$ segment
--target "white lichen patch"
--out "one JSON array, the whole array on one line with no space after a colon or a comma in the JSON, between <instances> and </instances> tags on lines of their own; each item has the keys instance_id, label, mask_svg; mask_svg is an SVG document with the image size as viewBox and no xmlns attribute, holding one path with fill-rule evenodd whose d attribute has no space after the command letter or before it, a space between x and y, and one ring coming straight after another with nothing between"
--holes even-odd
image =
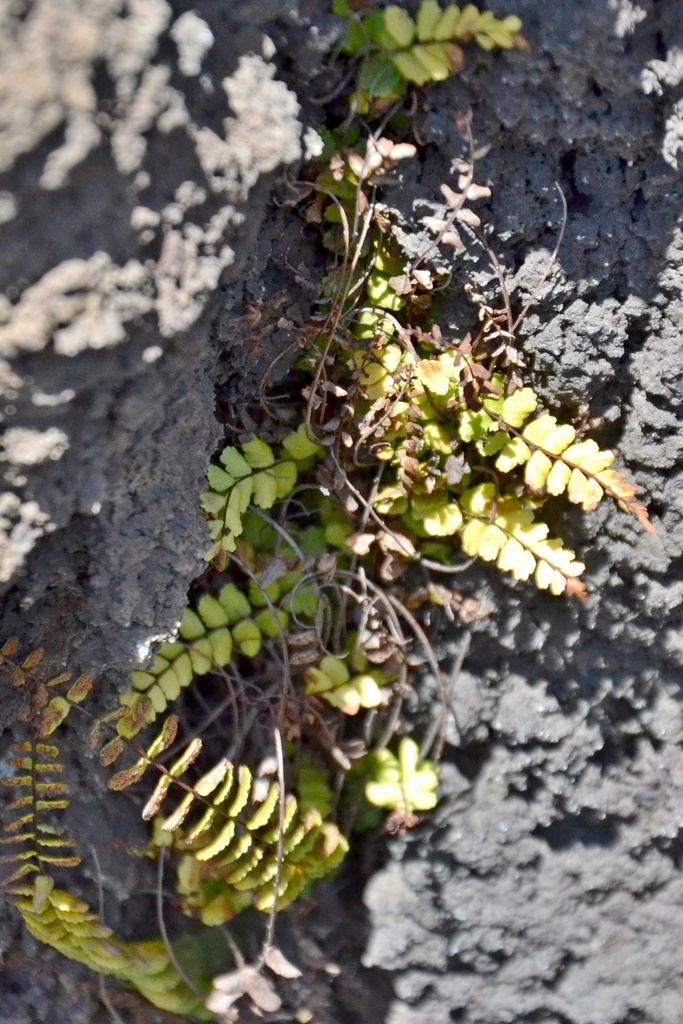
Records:
<instances>
[{"instance_id":1,"label":"white lichen patch","mask_svg":"<svg viewBox=\"0 0 683 1024\"><path fill-rule=\"evenodd\" d=\"M23 502L14 492L0 493L0 584L10 580L23 563L26 557L41 536L52 528L47 514L42 511L36 501Z\"/></svg>"},{"instance_id":2,"label":"white lichen patch","mask_svg":"<svg viewBox=\"0 0 683 1024\"><path fill-rule=\"evenodd\" d=\"M214 36L206 22L193 11L186 11L173 24L170 33L178 49L179 57L179 68L182 74L189 77L197 76L200 72L203 59L214 43Z\"/></svg>"},{"instance_id":3,"label":"white lichen patch","mask_svg":"<svg viewBox=\"0 0 683 1024\"><path fill-rule=\"evenodd\" d=\"M160 332L165 338L188 328L199 316L234 254L225 237L240 217L234 206L244 201L260 175L301 156L299 106L295 94L275 78L275 67L257 54L240 58L236 72L222 81L226 97L224 127L193 124L182 93L172 85L173 57L159 55L160 44L167 30L177 47L179 71L186 76L196 76L215 38L207 22L189 10L173 21L169 0L93 0L85 5L76 0L35 0L23 18L6 6L0 12L0 171L9 170L19 156L32 150L45 137L62 127L63 139L46 157L40 184L47 190L67 186L71 172L99 145L109 148L119 173L132 176L135 193L150 187L152 179L145 165L154 136L177 132L180 147L195 151L203 172L197 181L180 180L172 201L155 209L152 201L132 205L130 225L139 247L160 244L158 259L132 259L120 266L106 253L66 260L29 284L18 297L0 296L0 355L42 351L52 344L58 355L75 356L87 349L107 349L127 340L129 323L156 309ZM104 66L113 86L114 101L102 107L93 84L96 67ZM20 215L13 195L1 193L0 222ZM204 215L198 209L213 196L220 196L221 210L214 201Z\"/></svg>"},{"instance_id":4,"label":"white lichen patch","mask_svg":"<svg viewBox=\"0 0 683 1024\"><path fill-rule=\"evenodd\" d=\"M151 310L153 306L148 270L136 260L132 260L122 267L116 266L105 252L97 252L89 260L75 259L67 260L49 271L35 284L25 290L15 306L8 304L0 307L0 354L10 357L21 351L41 352L53 339L55 351L60 355L73 356L89 348L106 348L120 343L126 336L125 323Z\"/></svg>"},{"instance_id":5,"label":"white lichen patch","mask_svg":"<svg viewBox=\"0 0 683 1024\"><path fill-rule=\"evenodd\" d=\"M48 134L64 124L64 141L48 155L41 179L42 188L57 189L67 183L70 173L102 139L97 117L97 98L93 84L93 68L102 62L115 85L118 108L124 119L137 91L139 77L157 49L159 37L171 20L171 9L166 0L90 0L86 5L79 0L36 0L27 9L25 16L18 16L13 4L0 4L0 170L8 170L19 156L30 151Z\"/></svg>"},{"instance_id":6,"label":"white lichen patch","mask_svg":"<svg viewBox=\"0 0 683 1024\"><path fill-rule=\"evenodd\" d=\"M641 72L641 87L644 93L662 96L665 87L672 88L683 82L683 47L672 47L668 52L665 60L651 60ZM678 99L672 106L665 123L665 132L661 150L664 160L671 166L678 169L678 154L683 148L683 100Z\"/></svg>"},{"instance_id":7,"label":"white lichen patch","mask_svg":"<svg viewBox=\"0 0 683 1024\"><path fill-rule=\"evenodd\" d=\"M301 157L301 126L298 120L299 104L295 94L282 82L275 80L275 68L257 55L241 57L236 74L222 82L235 116L225 120L226 140L238 167L241 180L247 193L261 174L271 171L281 163L291 163Z\"/></svg>"},{"instance_id":8,"label":"white lichen patch","mask_svg":"<svg viewBox=\"0 0 683 1024\"><path fill-rule=\"evenodd\" d=\"M57 461L69 447L68 435L62 430L53 426L44 431L17 427L8 429L2 437L2 457L8 462L16 466L34 466L49 460Z\"/></svg>"}]
</instances>

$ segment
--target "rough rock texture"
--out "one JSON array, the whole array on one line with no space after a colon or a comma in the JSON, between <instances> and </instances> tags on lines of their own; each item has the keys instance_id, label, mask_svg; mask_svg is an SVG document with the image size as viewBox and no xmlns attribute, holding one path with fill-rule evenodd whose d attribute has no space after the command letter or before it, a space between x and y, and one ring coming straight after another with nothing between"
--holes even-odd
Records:
<instances>
[{"instance_id":1,"label":"rough rock texture","mask_svg":"<svg viewBox=\"0 0 683 1024\"><path fill-rule=\"evenodd\" d=\"M477 175L494 190L483 215L517 309L534 292L562 224L555 180L568 198L568 223L558 260L520 331L536 380L548 403L571 414L587 403L603 445L614 447L647 496L657 532L652 538L614 509L559 515L558 527L586 557L591 600L585 609L507 582L483 566L458 579L492 608L489 621L473 630L463 668L451 684L459 731L449 733L441 805L413 836L392 845L388 865L371 879L365 897L370 917L364 964L393 972L394 997L364 969L351 989L352 951L321 1012L321 1022L373 1024L679 1024L683 999L680 857L682 852L681 570L683 237L679 226L683 20L677 0L578 0L570 5L517 0L532 52L468 56L464 76L433 88L415 116L425 148L393 201L410 225L435 208L462 144L453 126L457 113L471 108L477 146L490 146ZM332 28L325 3L134 0L93 0L5 4L0 15L0 216L4 258L0 278L0 383L5 420L0 571L5 590L2 633L47 643L56 660L114 676L144 658L152 641L178 619L206 537L193 497L222 431L212 416L215 382L232 402L252 389L256 374L289 339L273 331L258 352L250 346L243 309L274 297L292 317L307 302L289 267L316 266L296 217L266 208L270 171L299 156L301 127L321 114L305 102ZM108 1020L91 977L31 942L9 910L0 922L2 1014L12 1024L52 1023ZM73 746L80 794L72 806L85 854L94 814L110 839L100 865L111 924L127 900L143 918L150 907L137 894L154 881L116 853L116 837L137 828L135 808L111 804L79 743ZM494 293L487 257L473 244L454 265L456 276ZM344 889L350 950L364 938L358 894ZM456 285L442 317L456 328L472 313ZM144 1006L116 1002L132 1021L161 1019ZM96 902L96 869L87 861L84 896ZM443 641L443 660L455 659L464 635ZM322 946L344 946L326 924L317 927ZM261 28L275 41L280 69L276 72ZM217 371L213 336L227 352ZM430 713L425 695L416 716L426 724Z\"/></svg>"},{"instance_id":2,"label":"rough rock texture","mask_svg":"<svg viewBox=\"0 0 683 1024\"><path fill-rule=\"evenodd\" d=\"M276 79L272 44L257 26L278 12L273 9L245 17L238 5L208 3L194 12L175 9L165 0L102 0L88 5L39 1L23 12L5 4L0 45L0 141L4 222L0 307L0 380L7 428L3 450L5 492L0 499L0 585L25 574L8 598L8 630L19 628L29 607L39 637L55 633L56 604L68 594L69 643L76 643L84 669L129 664L145 654L149 640L176 622L205 539L201 517L187 495L199 492L207 461L222 434L213 417L213 355L209 343L212 301L220 281L236 275L262 218L267 187L258 178L301 155L299 105L294 93ZM42 535L46 537L30 561L25 561Z\"/></svg>"},{"instance_id":3,"label":"rough rock texture","mask_svg":"<svg viewBox=\"0 0 683 1024\"><path fill-rule=\"evenodd\" d=\"M22 1L0 4L0 229L3 256L0 278L0 409L4 430L0 452L0 591L3 596L2 637L17 633L27 645L44 644L54 665L91 671L103 679L93 706L111 706L118 680L148 657L151 641L172 631L186 602L189 583L201 572L206 536L197 501L208 462L224 433L213 414L217 350L210 339L218 286L238 277L262 222L275 169L300 157L299 101L277 73L273 45L264 31L282 14L285 25L299 25L297 3L169 2L165 0ZM155 911L145 898L129 896L155 884L144 865L121 855L121 836L134 843L138 815L127 816L127 800L111 810L80 729L73 733L72 805L84 857L82 895L96 904L98 870L107 895L107 921L116 926L127 900L147 929ZM0 982L3 1020L11 1023L109 1020L98 1000L96 979L22 935L16 915L3 906L0 939L5 955ZM0 725L5 726L18 715L14 694L3 693ZM138 1019L161 1019L137 999ZM100 869L92 865L92 836L99 838ZM12 737L1 739L3 758Z\"/></svg>"},{"instance_id":4,"label":"rough rock texture","mask_svg":"<svg viewBox=\"0 0 683 1024\"><path fill-rule=\"evenodd\" d=\"M474 635L462 671L452 682L452 700L462 739L449 750L442 805L411 841L395 844L390 865L371 880L366 894L373 930L363 962L399 971L388 1024L503 1024L532 1021L547 1024L676 1024L682 1003L680 837L683 826L680 686L683 524L681 518L681 338L682 290L681 183L671 143L683 19L675 4L642 4L635 25L616 4L542 5L516 4L535 52L504 57L435 90L419 125L422 138L437 145L425 157L418 193L435 201L458 145L451 129L454 110L473 104L476 144L491 144L478 173L492 188L490 241L512 277L511 295L518 308L539 281L561 221L554 181L561 183L570 215L556 266L520 330L543 394L552 408L588 405L604 445L614 446L648 498L657 533L649 537L616 510L562 518L558 525L586 557L591 600L586 609L515 590L483 571L467 583L495 609L487 625ZM470 261L476 282L492 277L482 261Z\"/></svg>"}]
</instances>

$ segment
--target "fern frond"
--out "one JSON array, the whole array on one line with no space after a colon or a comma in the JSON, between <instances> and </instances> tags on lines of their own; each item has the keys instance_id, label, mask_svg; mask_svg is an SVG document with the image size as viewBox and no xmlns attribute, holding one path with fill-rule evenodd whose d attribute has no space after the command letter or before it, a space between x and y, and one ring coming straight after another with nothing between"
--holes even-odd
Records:
<instances>
[{"instance_id":1,"label":"fern frond","mask_svg":"<svg viewBox=\"0 0 683 1024\"><path fill-rule=\"evenodd\" d=\"M514 497L504 496L496 498L495 484L485 483L465 491L460 500L467 522L461 534L462 547L466 554L479 557L486 561L495 561L499 569L510 572L517 580L527 580L532 574L537 587L558 595L566 591L585 601L586 595L585 586L577 578L584 570L585 566L576 560L574 551L563 547L561 539L548 537L549 529L545 523L535 521L533 512Z\"/></svg>"},{"instance_id":2,"label":"fern frond","mask_svg":"<svg viewBox=\"0 0 683 1024\"><path fill-rule=\"evenodd\" d=\"M243 533L243 517L252 503L265 511L289 495L295 486L300 469L308 467L313 459L324 454L324 450L309 440L303 426L285 439L277 456L269 445L256 436L241 446L241 450L233 446L226 447L219 457L220 466L210 465L207 477L209 489L201 495L201 505L209 524L212 546L204 555L205 560L223 566L227 555L236 550L236 540Z\"/></svg>"},{"instance_id":3,"label":"fern frond","mask_svg":"<svg viewBox=\"0 0 683 1024\"><path fill-rule=\"evenodd\" d=\"M69 868L80 864L80 858L73 853L74 842L64 837L64 830L53 822L54 814L68 807L67 788L59 777L64 772L56 745L42 742L33 734L30 739L14 744L8 762L15 774L2 778L2 786L15 790L16 796L7 807L8 812L19 812L18 816L13 818L6 823L0 845L16 847L12 852L0 857L0 862L15 869L0 881L0 888L11 894L13 884L28 874L43 874L53 867Z\"/></svg>"},{"instance_id":4,"label":"fern frond","mask_svg":"<svg viewBox=\"0 0 683 1024\"><path fill-rule=\"evenodd\" d=\"M359 18L356 14L348 29L342 44L344 52L351 56L365 54L356 76L356 91L352 97L353 107L361 114L383 110L406 92L409 84L420 86L447 79L461 69L465 57L459 43L474 42L486 51L528 45L520 34L521 22L515 15L499 20L490 11L480 11L471 3L462 8L450 4L443 10L435 0L423 0L414 21L402 7L394 5L370 11ZM353 9L349 5L337 3L338 13L353 14Z\"/></svg>"},{"instance_id":5,"label":"fern frond","mask_svg":"<svg viewBox=\"0 0 683 1024\"><path fill-rule=\"evenodd\" d=\"M381 687L385 681L380 672L368 673L358 673L352 677L345 660L326 654L316 667L310 666L305 669L306 695L318 695L347 715L356 715L361 708L377 708L382 702Z\"/></svg>"},{"instance_id":6,"label":"fern frond","mask_svg":"<svg viewBox=\"0 0 683 1024\"><path fill-rule=\"evenodd\" d=\"M71 680L71 673L67 671L42 681L35 671L44 658L44 649L38 648L29 653L19 665L12 659L19 646L18 638L12 638L5 643L0 651L0 668L6 672L10 683L14 688L26 690L31 710L31 722L36 725L36 732L42 738L48 738L67 717L72 706L81 702L91 690L94 681L92 677L83 672L64 695L50 698L49 691Z\"/></svg>"},{"instance_id":7,"label":"fern frond","mask_svg":"<svg viewBox=\"0 0 683 1024\"><path fill-rule=\"evenodd\" d=\"M257 656L262 642L262 633L256 622L251 619L252 609L248 599L234 583L224 585L217 597L203 595L195 609L187 608L180 625L178 641L163 643L156 653L152 667L147 671L136 670L131 673L132 689L119 695L119 702L126 710L118 720L116 728L120 736L130 740L146 725L154 721L180 693L195 680L217 667L222 668L230 662L234 650L249 657Z\"/></svg>"},{"instance_id":8,"label":"fern frond","mask_svg":"<svg viewBox=\"0 0 683 1024\"><path fill-rule=\"evenodd\" d=\"M436 806L437 798L435 791L439 781L438 774L430 761L420 761L418 744L411 738L404 735L399 745L398 754L394 755L388 748L377 748L368 758L369 779L365 786L366 799L375 806L388 808L405 816L412 815L415 811L429 810Z\"/></svg>"},{"instance_id":9,"label":"fern frond","mask_svg":"<svg viewBox=\"0 0 683 1024\"><path fill-rule=\"evenodd\" d=\"M202 1020L213 1019L203 1006L203 1000L187 989L170 960L162 941L127 943L117 939L86 904L69 893L55 888L50 872L56 868L73 868L81 862L74 850L75 844L54 819L69 803L57 745L43 741L60 725L73 705L83 700L92 686L92 679L84 674L78 677L64 695L50 698L50 690L70 680L70 673L62 673L43 682L32 675L44 656L40 649L27 656L18 667L12 660L19 644L11 639L0 649L0 665L11 670L10 681L29 690L32 732L29 739L14 744L7 762L13 774L2 778L2 785L15 791L15 797L5 809L14 816L6 822L0 844L13 850L0 858L0 864L7 865L10 872L0 882L0 889L16 906L30 932L40 941L99 973L111 974L132 985L154 1005L179 1014L188 1014ZM173 741L168 726L149 748L154 756Z\"/></svg>"},{"instance_id":10,"label":"fern frond","mask_svg":"<svg viewBox=\"0 0 683 1024\"><path fill-rule=\"evenodd\" d=\"M162 941L125 942L116 938L112 932L86 904L69 893L56 888L50 876L41 873L31 884L14 888L14 902L31 934L69 958L78 961L96 972L113 976L133 986L152 1004L167 1011L210 1021L214 1016L205 1010L202 999L189 990L170 961L168 952Z\"/></svg>"},{"instance_id":11,"label":"fern frond","mask_svg":"<svg viewBox=\"0 0 683 1024\"><path fill-rule=\"evenodd\" d=\"M183 855L178 872L178 886L188 912L196 911L205 924L223 923L248 904L267 912L276 900L280 909L297 897L307 882L326 875L342 860L348 848L347 842L334 824L323 821L316 808L301 809L292 794L284 796L283 856L277 894L274 890L278 871L279 817L280 791L276 782L268 786L264 796L255 799L252 774L246 765L236 766L223 759L192 786L172 813L156 823L155 842L172 847ZM145 816L150 817L157 811L167 794L171 778L162 777L145 810ZM189 815L199 805L203 811L193 824L182 828ZM174 779L179 779L186 766L178 761L170 771Z\"/></svg>"},{"instance_id":12,"label":"fern frond","mask_svg":"<svg viewBox=\"0 0 683 1024\"><path fill-rule=\"evenodd\" d=\"M525 484L531 493L538 496L566 494L570 502L581 505L585 512L593 510L605 494L615 500L624 511L635 515L648 532L654 532L645 508L635 500L636 488L620 472L610 469L615 457L613 451L600 449L597 443L591 439L576 442L576 430L569 424L558 425L555 417L546 413L527 424L519 434L509 423L501 422L503 429L516 435L501 449L495 464L501 472L507 472L519 465L525 465Z\"/></svg>"},{"instance_id":13,"label":"fern frond","mask_svg":"<svg viewBox=\"0 0 683 1024\"><path fill-rule=\"evenodd\" d=\"M178 717L170 714L164 722L161 730L146 750L137 749L141 756L133 765L116 773L109 781L108 788L114 791L120 791L138 782L149 768L153 766L158 770L162 770L156 759L167 749L171 746L175 739L178 727ZM117 758L124 748L127 742L117 736L103 747L100 752L100 761L103 766L108 766ZM128 746L134 745L128 740Z\"/></svg>"},{"instance_id":14,"label":"fern frond","mask_svg":"<svg viewBox=\"0 0 683 1024\"><path fill-rule=\"evenodd\" d=\"M216 669L226 667L236 655L252 659L258 656L265 640L279 637L288 626L291 611L309 620L315 615L317 600L310 587L299 586L304 570L298 567L275 579L262 594L253 581L243 590L233 582L224 585L216 596L205 594L200 598L195 608L186 608L179 629L179 640L162 644L156 653L153 664L148 670L136 670L131 673L132 689L119 694L118 700L123 709L106 719L110 721L117 717L116 729L120 737L132 740L144 726L152 723L180 693L197 679ZM298 435L290 435L297 438L296 452L305 451L310 444L307 438L299 439Z\"/></svg>"}]
</instances>

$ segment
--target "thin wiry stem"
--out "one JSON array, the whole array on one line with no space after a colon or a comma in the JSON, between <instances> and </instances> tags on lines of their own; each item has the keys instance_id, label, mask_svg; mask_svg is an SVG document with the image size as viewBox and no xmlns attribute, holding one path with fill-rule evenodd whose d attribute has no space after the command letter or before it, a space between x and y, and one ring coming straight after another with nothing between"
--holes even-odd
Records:
<instances>
[{"instance_id":1,"label":"thin wiry stem","mask_svg":"<svg viewBox=\"0 0 683 1024\"><path fill-rule=\"evenodd\" d=\"M272 731L277 763L277 774L279 790L278 811L278 834L276 868L273 891L274 895L273 904L269 916L261 963L264 962L268 951L272 948L274 939L280 885L281 883L284 854L285 785L284 770L284 761L281 732L276 728Z\"/></svg>"},{"instance_id":2,"label":"thin wiry stem","mask_svg":"<svg viewBox=\"0 0 683 1024\"><path fill-rule=\"evenodd\" d=\"M249 508L271 526L290 547L299 560L303 563L306 563L307 557L289 532L274 519L263 510L253 505Z\"/></svg>"},{"instance_id":3,"label":"thin wiry stem","mask_svg":"<svg viewBox=\"0 0 683 1024\"><path fill-rule=\"evenodd\" d=\"M425 632L412 614L405 605L392 595L387 593L387 598L394 607L400 616L404 617L421 643L424 649L440 690L442 705L442 718L439 731L439 741L437 759L441 754L445 741L446 719L449 711L448 692L440 667L433 648ZM459 730L457 722L453 714L455 727L459 738Z\"/></svg>"},{"instance_id":4,"label":"thin wiry stem","mask_svg":"<svg viewBox=\"0 0 683 1024\"><path fill-rule=\"evenodd\" d=\"M559 234L553 251L547 263L540 280L535 287L529 299L515 321L511 329L513 333L524 319L526 315L540 293L557 258L567 224L568 216L568 209L565 196L559 184L555 181L555 186L559 194L563 210L563 218Z\"/></svg>"},{"instance_id":5,"label":"thin wiry stem","mask_svg":"<svg viewBox=\"0 0 683 1024\"><path fill-rule=\"evenodd\" d=\"M204 997L193 981L187 974L176 958L167 933L163 907L163 889L164 861L166 850L165 846L160 846L158 855L156 905L157 919L160 935L165 947L170 961L178 974L191 991L199 998Z\"/></svg>"},{"instance_id":6,"label":"thin wiry stem","mask_svg":"<svg viewBox=\"0 0 683 1024\"><path fill-rule=\"evenodd\" d=\"M125 1024L118 1012L111 1002L106 986L104 974L98 971L98 990L100 999L110 1017L114 1024ZM104 914L104 895L101 869L97 849L93 844L89 844L96 870L98 893L98 907L100 920L104 923L105 919Z\"/></svg>"},{"instance_id":7,"label":"thin wiry stem","mask_svg":"<svg viewBox=\"0 0 683 1024\"><path fill-rule=\"evenodd\" d=\"M467 629L458 648L455 662L449 674L447 689L449 708L457 726L457 716L453 707L452 696L470 646L472 631ZM420 748L420 757L424 758L432 748L439 734L441 726L440 718L435 718L432 726L423 739ZM438 758L441 751L437 751L433 757ZM462 738L458 727L458 739Z\"/></svg>"}]
</instances>

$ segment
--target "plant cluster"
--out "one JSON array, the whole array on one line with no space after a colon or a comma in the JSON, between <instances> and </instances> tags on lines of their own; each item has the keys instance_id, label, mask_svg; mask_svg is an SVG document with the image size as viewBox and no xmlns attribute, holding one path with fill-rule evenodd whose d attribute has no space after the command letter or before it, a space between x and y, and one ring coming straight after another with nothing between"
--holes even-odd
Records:
<instances>
[{"instance_id":1,"label":"plant cluster","mask_svg":"<svg viewBox=\"0 0 683 1024\"><path fill-rule=\"evenodd\" d=\"M636 499L634 485L612 466L614 454L541 408L537 393L520 379L521 359L515 343L511 312L497 314L476 296L482 325L476 337L448 338L429 316L437 274L400 260L387 217L375 199L381 179L415 150L382 138L369 140L365 151L333 156L328 167L319 172L307 220L331 225L323 237L337 259L328 277L328 321L336 326L318 339L324 358L315 364L316 397L308 402L312 433L323 438L333 424L337 439L330 445L337 464L365 497L366 523L361 546L366 549L391 537L393 561L413 562L426 555L446 566L453 563L459 545L466 555L492 561L521 581L533 576L536 586L558 595L567 591L585 600L584 566L539 516L547 499L561 496L589 512L607 495L651 531L646 511ZM485 196L489 189L473 184L473 167L460 164L457 192L447 185L441 188L450 212L444 219L426 218L438 244L463 245L455 225L477 227L480 219L465 204ZM377 486L367 488L367 463L372 464ZM335 409L330 394L344 396ZM400 575L401 569L393 563L389 574Z\"/></svg>"},{"instance_id":2,"label":"plant cluster","mask_svg":"<svg viewBox=\"0 0 683 1024\"><path fill-rule=\"evenodd\" d=\"M74 851L75 844L57 820L69 803L58 746L44 741L51 737L73 706L85 699L94 680L82 674L63 695L53 692L71 680L67 672L42 680L35 674L45 655L41 648L31 652L18 663L15 658L19 642L13 637L0 649L0 665L12 686L25 690L31 717L29 739L14 744L8 762L12 773L1 781L17 795L6 807L7 813L18 814L6 822L0 844L12 851L0 857L0 864L8 865L9 872L0 882L2 892L13 901L32 935L72 959L84 964L97 973L115 976L136 988L148 1001L159 1007L201 1019L212 1019L203 1004L203 999L191 991L179 974L162 939L129 943L118 939L86 903L55 885L54 871L77 867L81 859Z\"/></svg>"},{"instance_id":3,"label":"plant cluster","mask_svg":"<svg viewBox=\"0 0 683 1024\"><path fill-rule=\"evenodd\" d=\"M152 822L146 855L172 858L180 910L208 925L224 924L248 906L269 915L262 959L217 978L210 1001L183 976L166 941L123 943L83 904L55 886L51 873L79 862L54 817L67 805L56 745L45 742L87 694L91 679L38 679L39 654L16 663L12 642L1 649L0 662L13 685L30 690L31 735L15 747L8 784L22 794L10 806L21 815L7 825L5 843L17 843L5 887L34 935L93 968L126 979L158 1006L201 1017L210 1009L233 1020L233 1003L246 994L260 1010L278 1009L279 999L260 973L264 965L284 976L294 976L273 945L274 914L343 860L353 827L373 825L384 812L386 832L403 832L436 803L437 769L424 755L441 753L449 696L427 633L434 612L470 621L486 611L443 580L478 559L554 595L569 594L586 601L582 561L551 531L550 498L591 511L605 496L652 530L632 484L613 467L614 455L543 407L525 372L509 301L498 311L470 290L480 323L476 332L448 332L438 326L436 295L446 286L441 248L459 251L481 222L470 205L491 193L474 180L473 144L455 167L455 186L442 185L443 216L423 219L435 240L418 260L409 261L398 242L381 191L418 152L413 142L376 133L364 141L348 123L326 134L326 152L301 185L300 214L322 242L328 261L312 318L301 326L294 372L300 385L285 407L265 391L208 470L201 506L208 525L207 571L172 640L160 646L149 669L135 671L116 708L94 723L90 740L104 766L117 766L108 786L116 792L158 778L144 796L143 818ZM461 43L473 41L485 50L525 46L518 19L423 0L415 19L395 5L356 16L345 0L336 0L335 11L348 19L342 49L356 70L351 109L368 116L393 109L410 87L444 79L462 64ZM414 667L429 666L443 694L442 714L422 746L401 731L401 712ZM142 745L139 736L161 716L156 737Z\"/></svg>"}]
</instances>

